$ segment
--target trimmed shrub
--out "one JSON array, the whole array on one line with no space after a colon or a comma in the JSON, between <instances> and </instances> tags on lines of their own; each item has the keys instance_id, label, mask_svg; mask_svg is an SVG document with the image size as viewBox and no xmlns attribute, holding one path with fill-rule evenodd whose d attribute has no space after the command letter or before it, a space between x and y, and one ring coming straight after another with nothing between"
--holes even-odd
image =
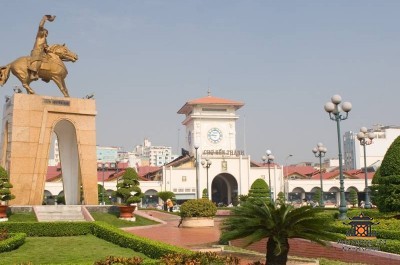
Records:
<instances>
[{"instance_id":1,"label":"trimmed shrub","mask_svg":"<svg viewBox=\"0 0 400 265\"><path fill-rule=\"evenodd\" d=\"M248 200L249 201L258 205L262 207L263 203L264 202L270 203L270 190L267 183L262 179L256 179L251 186L251 187L249 191Z\"/></svg>"},{"instance_id":2,"label":"trimmed shrub","mask_svg":"<svg viewBox=\"0 0 400 265\"><path fill-rule=\"evenodd\" d=\"M217 208L214 203L207 199L193 199L187 201L181 205L180 209L180 213L179 213L182 218L185 217L212 217L216 216Z\"/></svg>"},{"instance_id":3,"label":"trimmed shrub","mask_svg":"<svg viewBox=\"0 0 400 265\"><path fill-rule=\"evenodd\" d=\"M28 236L24 233L12 233L5 239L4 240L0 240L0 253L6 252L14 250L18 248L22 245L24 244L26 236Z\"/></svg>"},{"instance_id":4,"label":"trimmed shrub","mask_svg":"<svg viewBox=\"0 0 400 265\"><path fill-rule=\"evenodd\" d=\"M204 190L203 188L202 195L203 200L204 199L208 199L208 191L206 187Z\"/></svg>"},{"instance_id":5,"label":"trimmed shrub","mask_svg":"<svg viewBox=\"0 0 400 265\"><path fill-rule=\"evenodd\" d=\"M315 203L319 203L321 200L321 189L322 188L319 187L315 188L314 193L312 197L312 201Z\"/></svg>"},{"instance_id":6,"label":"trimmed shrub","mask_svg":"<svg viewBox=\"0 0 400 265\"><path fill-rule=\"evenodd\" d=\"M11 233L24 233L28 236L42 236L51 237L74 236L81 235L92 234L92 222L29 222L0 222L0 229L5 229Z\"/></svg>"},{"instance_id":7,"label":"trimmed shrub","mask_svg":"<svg viewBox=\"0 0 400 265\"><path fill-rule=\"evenodd\" d=\"M385 212L400 211L400 137L397 137L391 145L385 155L380 168L379 173L374 176L374 183L372 190L373 201L381 212Z\"/></svg>"},{"instance_id":8,"label":"trimmed shrub","mask_svg":"<svg viewBox=\"0 0 400 265\"><path fill-rule=\"evenodd\" d=\"M13 188L13 186L9 181L9 177L7 172L4 168L0 166L0 201L3 201L7 203L10 200L15 199L15 195L11 194L11 190L9 189Z\"/></svg>"},{"instance_id":9,"label":"trimmed shrub","mask_svg":"<svg viewBox=\"0 0 400 265\"><path fill-rule=\"evenodd\" d=\"M112 194L121 199L122 203L129 206L131 204L135 203L139 203L144 195L141 191L139 184L138 175L136 171L132 168L127 168L124 173L122 177L122 181L120 181L117 185L117 190Z\"/></svg>"},{"instance_id":10,"label":"trimmed shrub","mask_svg":"<svg viewBox=\"0 0 400 265\"><path fill-rule=\"evenodd\" d=\"M393 141L393 142L388 149L385 155L381 165L380 168L380 174L382 177L394 175L400 175L400 136Z\"/></svg>"},{"instance_id":11,"label":"trimmed shrub","mask_svg":"<svg viewBox=\"0 0 400 265\"><path fill-rule=\"evenodd\" d=\"M353 207L355 207L357 205L358 207L358 195L356 190L352 188L350 189L349 200L350 202Z\"/></svg>"}]
</instances>

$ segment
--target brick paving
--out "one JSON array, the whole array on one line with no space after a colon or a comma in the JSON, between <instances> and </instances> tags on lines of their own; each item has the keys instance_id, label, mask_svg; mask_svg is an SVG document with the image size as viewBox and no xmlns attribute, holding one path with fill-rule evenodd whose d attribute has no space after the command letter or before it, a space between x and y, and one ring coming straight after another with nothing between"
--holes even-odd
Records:
<instances>
[{"instance_id":1,"label":"brick paving","mask_svg":"<svg viewBox=\"0 0 400 265\"><path fill-rule=\"evenodd\" d=\"M155 211L139 210L136 214L144 216L151 219L152 217L162 220L164 223L160 225L139 227L135 227L125 228L124 230L133 234L144 237L182 247L190 249L197 249L203 246L210 246L213 244L217 244L220 236L220 232L219 227L220 223L220 219L216 218L214 227L198 228L177 228L181 217L174 215Z\"/></svg>"}]
</instances>

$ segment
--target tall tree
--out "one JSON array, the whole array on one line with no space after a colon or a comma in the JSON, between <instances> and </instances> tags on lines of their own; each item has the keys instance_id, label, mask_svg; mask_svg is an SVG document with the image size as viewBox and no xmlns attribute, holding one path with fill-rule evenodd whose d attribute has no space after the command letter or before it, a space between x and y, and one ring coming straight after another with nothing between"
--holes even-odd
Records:
<instances>
[{"instance_id":1,"label":"tall tree","mask_svg":"<svg viewBox=\"0 0 400 265\"><path fill-rule=\"evenodd\" d=\"M247 202L242 205L233 209L232 215L223 222L222 229L221 241L224 242L235 239L244 238L247 246L262 239L267 238L266 260L268 265L281 265L286 264L289 250L288 238L303 238L324 245L330 240L332 241L337 239L337 235L331 233L326 230L326 225L333 220L318 214L323 209L317 208L305 207L295 208L291 205L281 204L268 204L264 202L262 206L252 203Z\"/></svg>"}]
</instances>

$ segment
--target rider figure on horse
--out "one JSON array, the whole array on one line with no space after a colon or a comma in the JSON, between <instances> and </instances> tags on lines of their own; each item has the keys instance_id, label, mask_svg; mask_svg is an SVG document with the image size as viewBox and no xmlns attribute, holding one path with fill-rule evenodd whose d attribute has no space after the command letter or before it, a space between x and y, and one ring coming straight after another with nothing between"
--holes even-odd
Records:
<instances>
[{"instance_id":1,"label":"rider figure on horse","mask_svg":"<svg viewBox=\"0 0 400 265\"><path fill-rule=\"evenodd\" d=\"M28 68L30 73L30 76L31 80L36 80L39 78L38 73L39 72L43 57L46 53L46 50L48 46L47 44L47 40L48 30L44 28L44 25L47 20L51 22L54 21L55 17L50 15L44 15L39 25L39 28L36 37L35 43L32 51L31 52L31 57L30 64Z\"/></svg>"}]
</instances>

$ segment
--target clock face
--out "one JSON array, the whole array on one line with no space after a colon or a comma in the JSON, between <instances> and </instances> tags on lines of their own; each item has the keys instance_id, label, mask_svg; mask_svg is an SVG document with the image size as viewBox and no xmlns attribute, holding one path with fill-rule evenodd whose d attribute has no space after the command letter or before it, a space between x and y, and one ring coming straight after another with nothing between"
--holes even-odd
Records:
<instances>
[{"instance_id":1,"label":"clock face","mask_svg":"<svg viewBox=\"0 0 400 265\"><path fill-rule=\"evenodd\" d=\"M222 133L219 129L215 128L213 128L208 131L208 137L209 141L213 143L217 143L221 141L222 137Z\"/></svg>"}]
</instances>

